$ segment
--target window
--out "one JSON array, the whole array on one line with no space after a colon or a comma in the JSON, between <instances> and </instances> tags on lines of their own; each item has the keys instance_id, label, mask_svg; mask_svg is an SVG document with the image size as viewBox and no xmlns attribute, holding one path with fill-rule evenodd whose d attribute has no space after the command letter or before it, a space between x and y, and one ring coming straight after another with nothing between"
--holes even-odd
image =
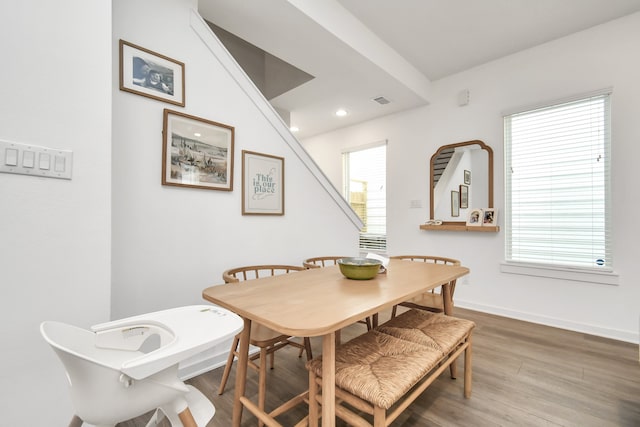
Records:
<instances>
[{"instance_id":1,"label":"window","mask_svg":"<svg viewBox=\"0 0 640 427\"><path fill-rule=\"evenodd\" d=\"M386 252L386 143L377 144L364 148L343 153L344 180L344 193L345 197L364 224L360 234L360 250L367 251Z\"/></svg>"},{"instance_id":2,"label":"window","mask_svg":"<svg viewBox=\"0 0 640 427\"><path fill-rule=\"evenodd\" d=\"M610 180L610 93L602 92L587 97L505 116L505 181L506 261L546 267L601 272L612 272Z\"/></svg>"}]
</instances>

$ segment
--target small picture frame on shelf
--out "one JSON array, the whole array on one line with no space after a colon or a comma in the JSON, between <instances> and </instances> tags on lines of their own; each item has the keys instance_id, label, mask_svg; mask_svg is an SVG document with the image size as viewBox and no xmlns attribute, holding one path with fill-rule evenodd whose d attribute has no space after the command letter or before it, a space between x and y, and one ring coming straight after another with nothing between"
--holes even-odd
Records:
<instances>
[{"instance_id":1,"label":"small picture frame on shelf","mask_svg":"<svg viewBox=\"0 0 640 427\"><path fill-rule=\"evenodd\" d=\"M454 217L458 217L460 216L459 207L460 209L459 200L459 192L457 191L451 191L451 216Z\"/></svg>"},{"instance_id":2,"label":"small picture frame on shelf","mask_svg":"<svg viewBox=\"0 0 640 427\"><path fill-rule=\"evenodd\" d=\"M497 210L493 208L488 208L483 210L483 221L482 225L485 226L496 226L497 224Z\"/></svg>"},{"instance_id":3,"label":"small picture frame on shelf","mask_svg":"<svg viewBox=\"0 0 640 427\"><path fill-rule=\"evenodd\" d=\"M483 224L483 218L484 218L482 209L472 209L469 213L466 224L468 226L482 226Z\"/></svg>"}]
</instances>

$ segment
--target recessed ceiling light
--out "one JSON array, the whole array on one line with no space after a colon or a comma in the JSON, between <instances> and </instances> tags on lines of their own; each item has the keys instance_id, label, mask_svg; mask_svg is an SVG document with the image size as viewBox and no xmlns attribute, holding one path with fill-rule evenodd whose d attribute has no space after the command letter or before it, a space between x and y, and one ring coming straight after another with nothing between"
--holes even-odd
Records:
<instances>
[{"instance_id":1,"label":"recessed ceiling light","mask_svg":"<svg viewBox=\"0 0 640 427\"><path fill-rule=\"evenodd\" d=\"M343 109L338 109L335 114L339 117L342 117L347 115L347 111Z\"/></svg>"},{"instance_id":2,"label":"recessed ceiling light","mask_svg":"<svg viewBox=\"0 0 640 427\"><path fill-rule=\"evenodd\" d=\"M295 126L291 126L290 129L290 131L294 133L299 131L299 128Z\"/></svg>"},{"instance_id":3,"label":"recessed ceiling light","mask_svg":"<svg viewBox=\"0 0 640 427\"><path fill-rule=\"evenodd\" d=\"M195 133L194 134L195 137L200 137L201 135L202 134L197 132Z\"/></svg>"}]
</instances>

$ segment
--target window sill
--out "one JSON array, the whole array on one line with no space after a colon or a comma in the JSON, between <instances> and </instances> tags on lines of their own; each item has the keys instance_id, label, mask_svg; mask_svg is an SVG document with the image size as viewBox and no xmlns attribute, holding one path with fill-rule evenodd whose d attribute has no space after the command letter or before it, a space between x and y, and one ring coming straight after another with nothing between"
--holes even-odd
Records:
<instances>
[{"instance_id":1,"label":"window sill","mask_svg":"<svg viewBox=\"0 0 640 427\"><path fill-rule=\"evenodd\" d=\"M503 273L515 274L542 277L552 278L575 281L613 285L619 285L619 275L614 272L589 271L566 268L547 266L539 266L530 264L502 262L500 268Z\"/></svg>"}]
</instances>

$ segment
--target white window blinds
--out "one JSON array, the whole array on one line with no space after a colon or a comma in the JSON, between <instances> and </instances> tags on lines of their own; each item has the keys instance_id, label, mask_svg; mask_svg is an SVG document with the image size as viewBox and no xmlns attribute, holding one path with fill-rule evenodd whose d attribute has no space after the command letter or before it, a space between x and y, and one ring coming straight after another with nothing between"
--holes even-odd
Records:
<instances>
[{"instance_id":1,"label":"white window blinds","mask_svg":"<svg viewBox=\"0 0 640 427\"><path fill-rule=\"evenodd\" d=\"M610 196L610 93L600 93L586 98L505 116L505 181L506 261L607 271L612 270Z\"/></svg>"},{"instance_id":2,"label":"white window blinds","mask_svg":"<svg viewBox=\"0 0 640 427\"><path fill-rule=\"evenodd\" d=\"M360 233L360 250L365 251L386 252L386 143L379 143L368 147L343 153L344 172L343 177L345 186L344 193L351 206L365 224Z\"/></svg>"}]
</instances>

